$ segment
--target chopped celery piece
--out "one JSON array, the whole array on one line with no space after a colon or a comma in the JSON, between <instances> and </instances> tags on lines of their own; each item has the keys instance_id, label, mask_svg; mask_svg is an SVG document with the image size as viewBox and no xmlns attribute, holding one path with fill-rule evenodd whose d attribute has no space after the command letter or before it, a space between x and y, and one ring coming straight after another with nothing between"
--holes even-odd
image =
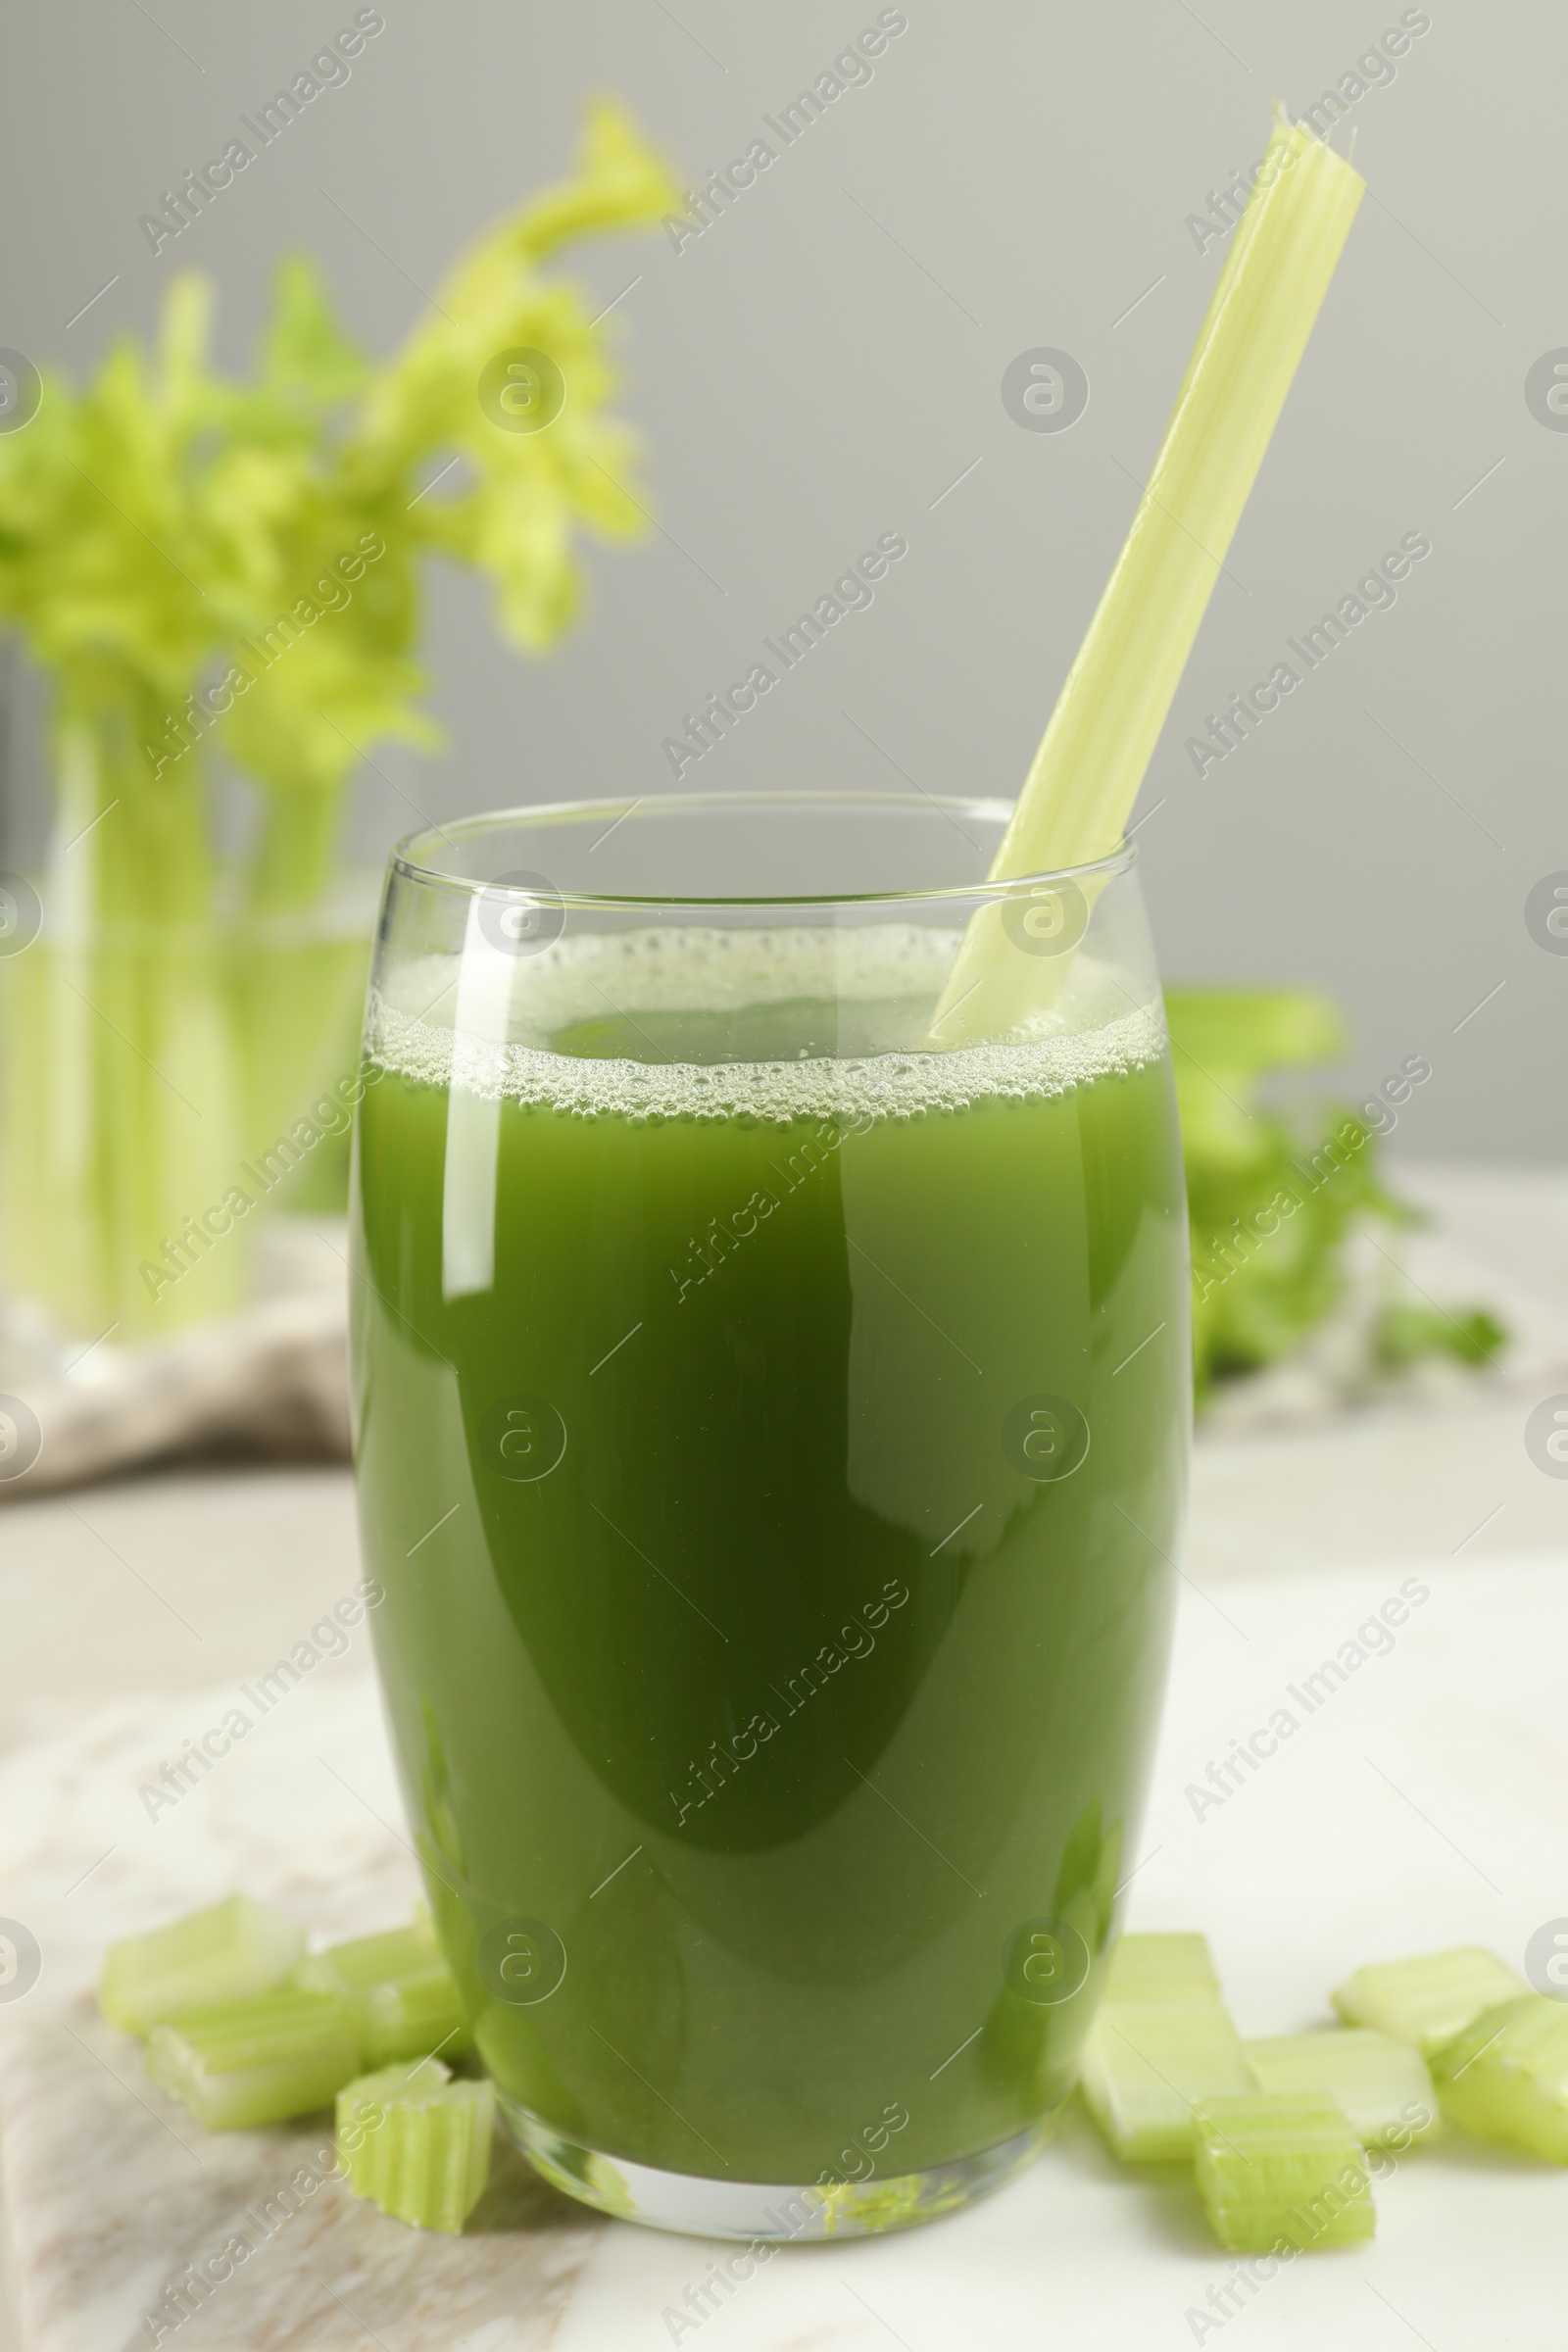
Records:
<instances>
[{"instance_id":1,"label":"chopped celery piece","mask_svg":"<svg viewBox=\"0 0 1568 2352\"><path fill-rule=\"evenodd\" d=\"M1246 2041L1244 2053L1263 2092L1274 2094L1318 2093L1335 2100L1362 2144L1402 2144L1441 2131L1441 2115L1434 2085L1420 2053L1403 2041L1371 2030L1344 2029Z\"/></svg>"},{"instance_id":2,"label":"chopped celery piece","mask_svg":"<svg viewBox=\"0 0 1568 2352\"><path fill-rule=\"evenodd\" d=\"M1343 2111L1326 2095L1262 2094L1203 2102L1194 2119L1196 2180L1219 2242L1228 2248L1268 2250L1284 2242L1301 2249L1370 2238L1376 2227L1370 2177L1364 2153Z\"/></svg>"},{"instance_id":3,"label":"chopped celery piece","mask_svg":"<svg viewBox=\"0 0 1568 2352\"><path fill-rule=\"evenodd\" d=\"M362 2064L353 2011L345 2000L287 1986L256 1997L194 2010L155 2026L147 2043L147 2072L152 2081L183 2101L200 2123L212 2130L243 2129L285 2120L327 2106Z\"/></svg>"},{"instance_id":4,"label":"chopped celery piece","mask_svg":"<svg viewBox=\"0 0 1568 2352\"><path fill-rule=\"evenodd\" d=\"M1192 2155L1192 2111L1198 2101L1250 2093L1256 2088L1233 2024L1221 2004L1211 2001L1118 2003L1102 2007L1088 2034L1080 2079L1086 2101L1112 2150L1124 2160L1185 2159Z\"/></svg>"},{"instance_id":5,"label":"chopped celery piece","mask_svg":"<svg viewBox=\"0 0 1568 2352\"><path fill-rule=\"evenodd\" d=\"M197 2007L251 1998L281 1984L304 1951L304 1933L280 1914L246 1896L238 1894L159 1930L110 1945L98 1995L104 2017L121 2029L140 2035L167 2018Z\"/></svg>"},{"instance_id":6,"label":"chopped celery piece","mask_svg":"<svg viewBox=\"0 0 1568 2352\"><path fill-rule=\"evenodd\" d=\"M1123 1935L1112 1953L1103 2003L1203 2003L1220 2001L1219 1986L1205 1936L1196 1934Z\"/></svg>"},{"instance_id":7,"label":"chopped celery piece","mask_svg":"<svg viewBox=\"0 0 1568 2352\"><path fill-rule=\"evenodd\" d=\"M1493 1953L1479 1946L1457 1948L1361 1968L1331 1995L1335 2006L1346 2025L1371 2028L1430 2052L1455 2035L1483 2011L1511 2000L1528 1989L1522 1980Z\"/></svg>"},{"instance_id":8,"label":"chopped celery piece","mask_svg":"<svg viewBox=\"0 0 1568 2352\"><path fill-rule=\"evenodd\" d=\"M1432 2071L1446 2114L1480 2137L1522 2147L1553 2162L1568 2163L1568 2004L1541 1994L1529 1993L1483 2012L1431 2057Z\"/></svg>"},{"instance_id":9,"label":"chopped celery piece","mask_svg":"<svg viewBox=\"0 0 1568 2352\"><path fill-rule=\"evenodd\" d=\"M337 2147L353 2193L380 2204L390 2191L390 2134L386 2128L388 2109L401 2098L416 2100L450 2082L450 2069L438 2059L426 2057L410 2064L398 2064L358 2077L338 2092L336 2103Z\"/></svg>"},{"instance_id":10,"label":"chopped celery piece","mask_svg":"<svg viewBox=\"0 0 1568 2352\"><path fill-rule=\"evenodd\" d=\"M421 1908L411 1927L340 1943L307 1959L296 1972L296 1983L305 1987L345 1997L355 2006L364 2060L371 2068L438 2052L456 2056L470 2045L456 1987L426 1912Z\"/></svg>"},{"instance_id":11,"label":"chopped celery piece","mask_svg":"<svg viewBox=\"0 0 1568 2352\"><path fill-rule=\"evenodd\" d=\"M1401 2147L1438 2133L1445 2126L1425 2060L1405 2041L1349 2025L1318 2034L1279 2034L1266 2041L1245 2041L1242 2045L1259 2087L1288 2099L1303 2093L1320 2093L1334 2102L1364 2147Z\"/></svg>"},{"instance_id":12,"label":"chopped celery piece","mask_svg":"<svg viewBox=\"0 0 1568 2352\"><path fill-rule=\"evenodd\" d=\"M452 2081L441 2062L427 2058L411 2066L394 2066L357 2080L340 2092L337 2103L337 2142L352 2192L376 2204L384 2213L418 2228L458 2234L487 2182L494 2119L494 2090L489 2081Z\"/></svg>"}]
</instances>

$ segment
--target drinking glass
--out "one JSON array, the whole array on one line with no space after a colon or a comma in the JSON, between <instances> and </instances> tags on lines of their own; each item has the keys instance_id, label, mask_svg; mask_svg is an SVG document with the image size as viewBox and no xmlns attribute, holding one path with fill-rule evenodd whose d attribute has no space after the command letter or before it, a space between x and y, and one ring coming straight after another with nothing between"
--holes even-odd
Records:
<instances>
[{"instance_id":1,"label":"drinking glass","mask_svg":"<svg viewBox=\"0 0 1568 2352\"><path fill-rule=\"evenodd\" d=\"M1165 1669L1190 1412L1187 1236L1179 1144L1160 999L1130 850L1070 873L985 880L1009 810L988 800L801 793L612 800L508 810L414 837L392 857L368 1003L354 1195L354 1365L360 1509L385 1698L410 1822L438 1928L509 2131L546 2177L592 2206L676 2230L758 2241L887 2230L961 2205L1028 2161L1066 2096L1102 1980L1142 1802ZM1008 959L1006 1027L985 1035L945 985L966 927L983 915L989 956Z\"/></svg>"}]
</instances>

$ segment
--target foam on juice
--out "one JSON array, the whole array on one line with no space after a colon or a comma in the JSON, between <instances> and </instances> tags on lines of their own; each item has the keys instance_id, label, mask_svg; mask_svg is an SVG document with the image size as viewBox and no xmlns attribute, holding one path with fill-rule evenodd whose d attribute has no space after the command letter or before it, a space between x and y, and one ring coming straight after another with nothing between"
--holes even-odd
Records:
<instances>
[{"instance_id":1,"label":"foam on juice","mask_svg":"<svg viewBox=\"0 0 1568 2352\"><path fill-rule=\"evenodd\" d=\"M1167 1047L1161 1004L1142 1001L1111 968L1080 951L1067 982L1029 1035L937 1052L900 1045L855 1056L707 1062L587 1057L552 1049L552 1039L584 1020L684 1011L717 1013L801 1000L906 1008L887 1025L899 1036L919 1039L957 950L960 933L927 925L882 923L854 928L693 930L663 927L576 935L518 957L475 948L464 958L434 956L404 962L391 991L371 992L367 1052L381 1068L417 1082L587 1117L619 1114L635 1120L750 1118L782 1125L804 1118L902 1119L961 1109L985 1099L1041 1100L1157 1061Z\"/></svg>"}]
</instances>

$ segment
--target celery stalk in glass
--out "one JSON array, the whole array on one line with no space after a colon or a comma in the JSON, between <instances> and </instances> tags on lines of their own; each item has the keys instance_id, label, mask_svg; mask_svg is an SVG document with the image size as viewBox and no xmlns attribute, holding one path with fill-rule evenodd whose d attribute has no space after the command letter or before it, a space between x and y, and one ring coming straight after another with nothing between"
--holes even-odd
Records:
<instances>
[{"instance_id":1,"label":"celery stalk in glass","mask_svg":"<svg viewBox=\"0 0 1568 2352\"><path fill-rule=\"evenodd\" d=\"M1052 872L1101 859L1116 849L1241 515L1341 252L1365 183L1300 123L1275 129L1236 234L1135 519L1053 713L993 868L993 879ZM1004 909L991 904L972 918L931 1026L931 1043L948 1046L1008 1030L1032 998L1004 926Z\"/></svg>"},{"instance_id":2,"label":"celery stalk in glass","mask_svg":"<svg viewBox=\"0 0 1568 2352\"><path fill-rule=\"evenodd\" d=\"M576 533L633 536L645 517L625 479L632 440L605 412L615 380L590 302L540 269L569 237L655 222L679 199L668 172L616 107L596 101L570 175L477 240L396 359L373 370L344 339L309 263L285 263L252 380L227 381L209 366L210 289L192 274L172 283L154 356L121 343L81 393L52 382L26 432L0 435L0 614L53 682L58 821L39 940L0 964L0 1020L7 1046L0 1220L7 1282L87 1339L136 1340L234 1306L247 1295L247 1241L271 1191L241 1172L298 1119L323 1083L356 1067L351 1022L369 940L325 928L346 788L373 740L432 738L416 662L422 559L436 551L486 573L508 640L535 652L557 641L577 608ZM572 395L551 433L500 431L474 398L477 373L493 353L539 344L557 354ZM238 859L221 853L214 744L258 787L253 850ZM468 476L426 499L422 477L459 454Z\"/></svg>"}]
</instances>

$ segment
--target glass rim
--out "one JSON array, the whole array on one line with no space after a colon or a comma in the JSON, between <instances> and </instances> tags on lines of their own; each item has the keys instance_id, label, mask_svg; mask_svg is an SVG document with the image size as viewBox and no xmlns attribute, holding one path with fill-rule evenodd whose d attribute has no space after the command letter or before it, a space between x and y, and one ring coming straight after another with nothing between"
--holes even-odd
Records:
<instances>
[{"instance_id":1,"label":"glass rim","mask_svg":"<svg viewBox=\"0 0 1568 2352\"><path fill-rule=\"evenodd\" d=\"M732 790L677 794L661 793L549 802L486 811L442 825L428 824L400 839L390 852L389 872L417 885L465 898L499 892L512 897L521 886L443 871L427 860L435 845L448 846L514 826L581 823L602 817L614 826L643 808L654 814L743 810L845 809L930 812L1005 824L1015 804L993 797L838 791L754 792ZM1079 885L1086 876L1108 880L1133 868L1138 848L1129 834L1102 858L1002 878L885 891L818 891L754 895L734 893L600 893L549 884L552 898L564 906L587 908L666 910L675 906L713 911L727 907L808 907L1017 898L1055 884Z\"/></svg>"}]
</instances>

